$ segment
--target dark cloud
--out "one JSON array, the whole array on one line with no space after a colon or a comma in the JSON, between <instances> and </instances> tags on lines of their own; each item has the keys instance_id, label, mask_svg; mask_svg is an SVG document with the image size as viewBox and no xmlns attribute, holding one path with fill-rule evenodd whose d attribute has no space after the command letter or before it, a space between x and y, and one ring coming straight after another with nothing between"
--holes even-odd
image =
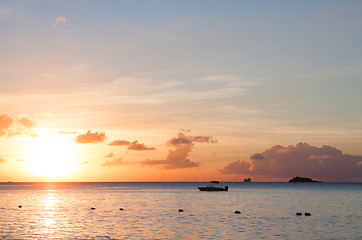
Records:
<instances>
[{"instance_id":1,"label":"dark cloud","mask_svg":"<svg viewBox=\"0 0 362 240\"><path fill-rule=\"evenodd\" d=\"M196 137L191 136L187 136L183 133L181 132L177 134L177 137L170 139L167 143L167 144L172 146L176 146L184 144L192 144L196 142L209 143L217 143L217 140L207 136L194 136Z\"/></svg>"},{"instance_id":2,"label":"dark cloud","mask_svg":"<svg viewBox=\"0 0 362 240\"><path fill-rule=\"evenodd\" d=\"M128 149L131 150L136 150L140 151L145 150L155 150L155 149L153 146L152 148L146 147L143 143L139 143L137 140L129 144Z\"/></svg>"},{"instance_id":3,"label":"dark cloud","mask_svg":"<svg viewBox=\"0 0 362 240\"><path fill-rule=\"evenodd\" d=\"M80 143L95 143L104 142L106 138L106 134L103 132L96 132L92 133L89 129L86 134L83 134L79 135L75 138L75 142Z\"/></svg>"},{"instance_id":4,"label":"dark cloud","mask_svg":"<svg viewBox=\"0 0 362 240\"><path fill-rule=\"evenodd\" d=\"M114 146L120 146L129 145L130 143L129 141L123 140L116 140L112 142L107 145Z\"/></svg>"},{"instance_id":5,"label":"dark cloud","mask_svg":"<svg viewBox=\"0 0 362 240\"><path fill-rule=\"evenodd\" d=\"M362 181L362 156L355 156L347 154L343 154L342 151L330 146L316 147L310 145L306 143L299 143L298 145L285 147L278 145L272 147L261 153L256 153L251 156L251 161L243 161L239 160L229 164L220 171L227 174L256 175L273 178L290 178L296 176L304 176L326 181Z\"/></svg>"},{"instance_id":6,"label":"dark cloud","mask_svg":"<svg viewBox=\"0 0 362 240\"><path fill-rule=\"evenodd\" d=\"M196 142L200 142L213 143L217 143L217 140L212 138L213 137L201 136L195 136L194 138L193 136L193 141Z\"/></svg>"},{"instance_id":7,"label":"dark cloud","mask_svg":"<svg viewBox=\"0 0 362 240\"><path fill-rule=\"evenodd\" d=\"M201 163L192 161L188 158L191 153L195 142L203 142L216 143L216 140L210 137L198 136L199 137L187 136L183 133L179 132L175 138L171 138L167 143L167 145L177 148L174 150L169 150L168 154L165 160L152 160L148 159L140 163L143 165L152 166L158 166L165 169L173 169L188 168L199 167Z\"/></svg>"},{"instance_id":8,"label":"dark cloud","mask_svg":"<svg viewBox=\"0 0 362 240\"><path fill-rule=\"evenodd\" d=\"M168 145L175 146L186 144L192 144L192 138L194 137L188 137L184 134L182 133L178 133L177 137L173 138L170 139L167 143Z\"/></svg>"},{"instance_id":9,"label":"dark cloud","mask_svg":"<svg viewBox=\"0 0 362 240\"><path fill-rule=\"evenodd\" d=\"M258 153L254 154L250 157L250 159L255 160L261 160L265 158L262 154Z\"/></svg>"}]
</instances>

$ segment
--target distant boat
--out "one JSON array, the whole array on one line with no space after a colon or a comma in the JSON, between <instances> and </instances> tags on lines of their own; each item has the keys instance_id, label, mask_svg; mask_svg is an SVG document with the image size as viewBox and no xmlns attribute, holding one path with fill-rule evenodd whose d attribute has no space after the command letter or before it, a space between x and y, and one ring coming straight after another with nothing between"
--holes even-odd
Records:
<instances>
[{"instance_id":1,"label":"distant boat","mask_svg":"<svg viewBox=\"0 0 362 240\"><path fill-rule=\"evenodd\" d=\"M228 191L228 186L226 186L224 187L218 184L221 182L217 181L211 181L211 184L207 185L209 186L203 187L199 187L197 188L201 191Z\"/></svg>"},{"instance_id":2,"label":"distant boat","mask_svg":"<svg viewBox=\"0 0 362 240\"><path fill-rule=\"evenodd\" d=\"M251 178L244 178L243 182L250 183L251 182Z\"/></svg>"}]
</instances>

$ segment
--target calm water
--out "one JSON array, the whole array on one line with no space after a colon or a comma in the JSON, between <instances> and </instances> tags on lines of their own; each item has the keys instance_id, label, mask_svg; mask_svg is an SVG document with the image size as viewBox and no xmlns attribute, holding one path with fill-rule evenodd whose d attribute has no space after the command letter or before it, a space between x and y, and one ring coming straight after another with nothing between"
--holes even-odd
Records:
<instances>
[{"instance_id":1,"label":"calm water","mask_svg":"<svg viewBox=\"0 0 362 240\"><path fill-rule=\"evenodd\" d=\"M0 183L0 239L7 239L264 239L362 239L362 183L227 183L230 192L199 192L197 187L208 183ZM313 216L295 216L296 212L310 212ZM234 214L234 210L239 210L242 214ZM184 213L177 210L183 209Z\"/></svg>"}]
</instances>

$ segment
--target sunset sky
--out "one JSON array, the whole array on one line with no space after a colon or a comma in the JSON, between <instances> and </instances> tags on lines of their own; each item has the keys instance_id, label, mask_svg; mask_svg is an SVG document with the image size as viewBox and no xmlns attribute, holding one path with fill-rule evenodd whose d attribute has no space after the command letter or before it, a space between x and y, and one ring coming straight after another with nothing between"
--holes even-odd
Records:
<instances>
[{"instance_id":1,"label":"sunset sky","mask_svg":"<svg viewBox=\"0 0 362 240\"><path fill-rule=\"evenodd\" d=\"M241 181L248 176L254 181L286 181L296 175L326 181L362 181L362 1L305 0L279 1L232 1L166 1L162 0L106 1L0 1L0 181Z\"/></svg>"}]
</instances>

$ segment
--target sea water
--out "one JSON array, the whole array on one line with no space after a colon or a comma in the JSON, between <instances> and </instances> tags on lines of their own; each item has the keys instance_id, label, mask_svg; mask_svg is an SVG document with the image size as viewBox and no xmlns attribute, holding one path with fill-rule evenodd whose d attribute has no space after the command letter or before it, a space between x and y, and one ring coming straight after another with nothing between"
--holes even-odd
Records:
<instances>
[{"instance_id":1,"label":"sea water","mask_svg":"<svg viewBox=\"0 0 362 240\"><path fill-rule=\"evenodd\" d=\"M200 192L196 187L208 185L206 183L0 183L0 239L7 239L362 239L362 183L226 183L229 187L229 192ZM303 216L297 216L296 212L302 212ZM305 216L304 212L309 212L312 216ZM241 214L234 214L238 210Z\"/></svg>"}]
</instances>

